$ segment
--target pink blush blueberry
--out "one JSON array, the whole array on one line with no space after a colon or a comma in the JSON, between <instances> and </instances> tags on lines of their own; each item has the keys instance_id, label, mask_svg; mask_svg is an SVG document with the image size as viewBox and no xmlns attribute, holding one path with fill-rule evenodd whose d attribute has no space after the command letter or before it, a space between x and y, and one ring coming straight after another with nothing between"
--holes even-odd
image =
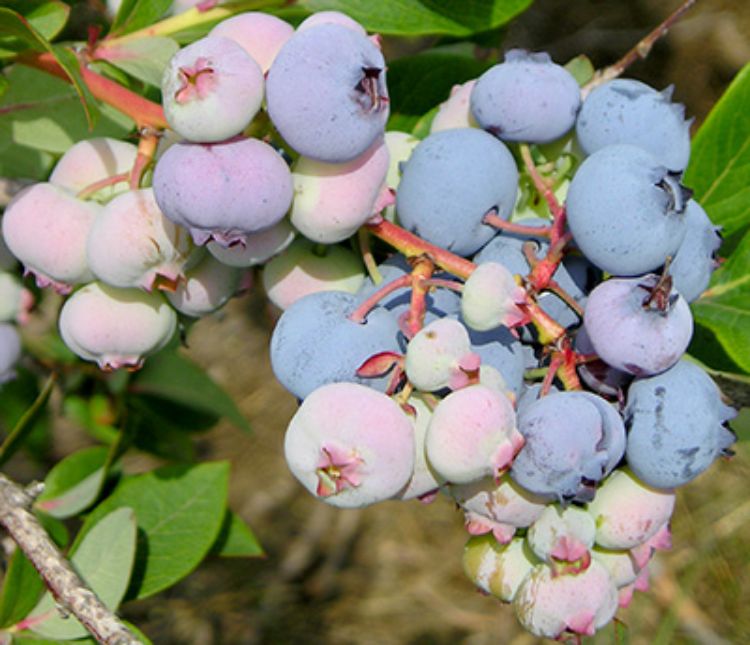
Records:
<instances>
[{"instance_id":1,"label":"pink blush blueberry","mask_svg":"<svg viewBox=\"0 0 750 645\"><path fill-rule=\"evenodd\" d=\"M70 293L73 285L87 282L93 279L86 257L86 243L90 230L102 207L94 202L87 202L77 199L67 191L50 183L39 183L28 187L17 194L8 206L2 220L3 237L9 249L24 265L27 273L35 274L38 287L53 286L59 293Z\"/></svg>"},{"instance_id":2,"label":"pink blush blueberry","mask_svg":"<svg viewBox=\"0 0 750 645\"><path fill-rule=\"evenodd\" d=\"M331 505L344 508L363 507L392 497L408 483L414 468L414 432L411 421L396 403L384 394L354 383L331 383L314 390L303 402L287 428L284 447L286 461L292 473L309 492Z\"/></svg>"},{"instance_id":3,"label":"pink blush blueberry","mask_svg":"<svg viewBox=\"0 0 750 645\"><path fill-rule=\"evenodd\" d=\"M566 633L585 635L593 635L597 629L607 624L614 616L618 608L618 592L608 572L597 561L592 561L589 567L580 573L557 575L549 565L537 565L521 584L513 601L517 617L524 628L539 637L558 639Z\"/></svg>"},{"instance_id":4,"label":"pink blush blueberry","mask_svg":"<svg viewBox=\"0 0 750 645\"><path fill-rule=\"evenodd\" d=\"M515 413L509 399L497 390L478 384L466 387L451 393L438 404L428 426L425 445L428 462L443 479L452 483L470 483L487 476L497 476L510 465L513 458L524 442L515 425Z\"/></svg>"},{"instance_id":5,"label":"pink blush blueberry","mask_svg":"<svg viewBox=\"0 0 750 645\"><path fill-rule=\"evenodd\" d=\"M137 369L141 367L146 356L160 350L172 337L177 327L177 316L159 293L147 293L138 289L118 289L99 282L93 282L76 291L65 303L60 312L59 328L63 341L74 353L85 360L96 361L101 369L108 371L120 368Z\"/></svg>"}]
</instances>

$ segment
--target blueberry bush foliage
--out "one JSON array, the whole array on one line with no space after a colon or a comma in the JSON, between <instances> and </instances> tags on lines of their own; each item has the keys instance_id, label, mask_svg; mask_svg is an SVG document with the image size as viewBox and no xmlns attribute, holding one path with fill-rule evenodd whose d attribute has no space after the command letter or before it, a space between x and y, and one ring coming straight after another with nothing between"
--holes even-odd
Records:
<instances>
[{"instance_id":1,"label":"blueberry bush foliage","mask_svg":"<svg viewBox=\"0 0 750 645\"><path fill-rule=\"evenodd\" d=\"M121 604L162 593L194 571L206 557L259 558L263 540L228 506L229 464L201 459L195 440L224 419L251 434L235 402L186 352L192 326L249 289L262 289L280 316L269 348L274 374L301 403L287 430L284 451L291 472L320 502L353 509L392 499L430 501L447 494L462 511L468 533L463 562L467 577L483 592L512 605L521 624L538 637L579 639L609 624L635 591L645 591L653 552L669 547L674 491L731 454L736 437L727 424L750 399L750 73L745 65L697 130L671 94L627 78L628 70L694 2L685 2L618 62L598 71L586 55L554 62L543 52L502 51L503 31L533 0L322 0L225 2L8 0L0 3L0 165L3 213L0 257L0 467L22 457L47 465L55 414L89 434L89 443L50 466L41 483L0 478L0 523L8 532L0 607L0 639L6 643L149 642L147 635L115 618ZM130 472L125 457L140 452L159 458L156 470ZM90 590L105 605L91 614Z\"/></svg>"}]
</instances>

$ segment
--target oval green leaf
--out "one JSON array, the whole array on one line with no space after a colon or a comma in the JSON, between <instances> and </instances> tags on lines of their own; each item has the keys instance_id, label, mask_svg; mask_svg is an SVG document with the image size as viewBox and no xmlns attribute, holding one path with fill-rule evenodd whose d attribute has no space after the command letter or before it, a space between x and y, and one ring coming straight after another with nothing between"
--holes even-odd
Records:
<instances>
[{"instance_id":1,"label":"oval green leaf","mask_svg":"<svg viewBox=\"0 0 750 645\"><path fill-rule=\"evenodd\" d=\"M97 498L105 478L104 465L107 461L108 449L103 447L94 447L77 451L54 466L45 479L45 489L34 505L39 509L56 518L66 518L74 516L86 508Z\"/></svg>"},{"instance_id":2,"label":"oval green leaf","mask_svg":"<svg viewBox=\"0 0 750 645\"><path fill-rule=\"evenodd\" d=\"M127 598L144 598L167 588L191 572L207 554L217 539L226 510L229 469L227 462L214 462L191 466L169 466L152 472L125 478L108 498L93 511L82 528L80 535L85 536L101 517L117 508L128 507L135 511L138 527L138 547L133 575Z\"/></svg>"},{"instance_id":3,"label":"oval green leaf","mask_svg":"<svg viewBox=\"0 0 750 645\"><path fill-rule=\"evenodd\" d=\"M727 90L712 110L693 140L690 163L685 174L684 183L695 191L694 196L706 210L713 222L722 226L727 236L747 228L750 224L750 62L737 75Z\"/></svg>"},{"instance_id":4,"label":"oval green leaf","mask_svg":"<svg viewBox=\"0 0 750 645\"><path fill-rule=\"evenodd\" d=\"M727 262L713 274L710 288L696 301L692 305L692 311L697 322L713 331L722 347L730 359L745 372L750 374L750 232L744 237ZM711 361L702 356L700 358L712 366Z\"/></svg>"}]
</instances>

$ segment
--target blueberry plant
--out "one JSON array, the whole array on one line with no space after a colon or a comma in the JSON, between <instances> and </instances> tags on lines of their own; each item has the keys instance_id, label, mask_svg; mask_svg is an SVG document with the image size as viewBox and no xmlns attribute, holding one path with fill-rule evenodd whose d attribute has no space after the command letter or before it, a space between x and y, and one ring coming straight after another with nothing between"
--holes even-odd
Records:
<instances>
[{"instance_id":1,"label":"blueberry plant","mask_svg":"<svg viewBox=\"0 0 750 645\"><path fill-rule=\"evenodd\" d=\"M250 528L227 505L228 464L197 461L189 433L209 429L221 416L248 430L234 402L180 349L194 324L258 282L280 314L269 345L273 374L301 403L286 429L284 452L290 471L319 502L349 510L391 500L452 500L462 512L468 536L462 562L470 583L512 607L522 626L538 637L579 640L610 623L636 592L646 590L653 552L668 548L676 491L731 453L736 437L728 425L744 400L750 372L750 162L749 69L742 69L691 141L691 121L671 94L627 77L628 69L694 4L687 0L613 65L597 70L585 56L558 62L542 51L506 50L499 60L479 60L455 42L493 33L529 6L532 0L450 2L313 0L176 3L166 0L87 3L17 0L0 7L0 174L4 183L0 286L0 465L20 451L43 454L52 395L62 401L63 415L89 433L95 443L58 461L40 482L17 482L0 474L0 522L11 538L0 602L2 642L149 642L145 635L116 617L121 602L153 596L188 575L208 554L255 557L263 552ZM386 62L383 39L427 35L452 39L450 46ZM172 464L137 475L122 465L127 451L147 451Z\"/></svg>"}]
</instances>

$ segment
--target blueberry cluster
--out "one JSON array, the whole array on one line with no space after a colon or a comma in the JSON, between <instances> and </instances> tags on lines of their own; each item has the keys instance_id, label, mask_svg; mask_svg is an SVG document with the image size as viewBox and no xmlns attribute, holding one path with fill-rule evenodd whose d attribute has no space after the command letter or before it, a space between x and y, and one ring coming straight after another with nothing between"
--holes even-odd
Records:
<instances>
[{"instance_id":1,"label":"blueberry cluster","mask_svg":"<svg viewBox=\"0 0 750 645\"><path fill-rule=\"evenodd\" d=\"M384 131L389 114L386 66L378 41L349 17L332 11L314 14L295 29L277 18L250 11L219 23L208 36L178 51L165 72L162 87L164 113L174 133L161 141L150 187L133 187L128 176L139 158L135 145L105 139L80 142L63 155L49 179L22 191L8 207L2 221L4 241L38 283L68 296L59 315L61 337L75 353L105 369L135 368L172 338L179 314L200 318L249 286L249 269L263 266L263 288L281 313L270 343L274 375L301 403L286 432L284 452L292 473L311 494L336 507L356 508L387 500L451 498L463 512L470 537L464 553L465 572L480 589L514 606L521 624L539 637L595 633L646 583L653 550L667 547L676 487L687 484L729 451L735 437L725 424L735 414L704 370L683 358L694 329L689 304L707 288L720 240L717 230L681 180L690 155L689 122L670 94L621 78L601 84L583 98L576 78L545 54L515 50L479 78L457 87L436 111L428 137ZM15 332L7 321L22 318L29 299L16 281L0 273L3 304L0 335ZM345 240L372 232L399 252L364 246L370 276ZM13 367L18 342L1 340L0 379Z\"/></svg>"},{"instance_id":2,"label":"blueberry cluster","mask_svg":"<svg viewBox=\"0 0 750 645\"><path fill-rule=\"evenodd\" d=\"M520 622L535 635L551 638L594 633L630 602L634 590L647 589L649 562L655 550L667 548L676 487L689 483L729 450L735 439L726 422L735 415L707 373L683 357L694 330L689 304L707 288L721 237L680 179L690 157L689 123L670 95L626 78L603 83L584 99L573 76L546 55L514 51L478 79L456 88L437 111L430 134L420 141L404 133L387 132L392 172L384 175L385 185L395 192L395 209L382 215L428 244L421 255L385 235L403 254L390 255L377 267L380 283L366 277L360 287L319 288L287 305L271 340L272 367L280 382L302 402L287 431L284 450L291 471L312 494L339 508L361 507L377 501L417 498L427 503L443 492L461 508L470 537L463 556L466 574L481 590L513 605Z\"/></svg>"}]
</instances>

